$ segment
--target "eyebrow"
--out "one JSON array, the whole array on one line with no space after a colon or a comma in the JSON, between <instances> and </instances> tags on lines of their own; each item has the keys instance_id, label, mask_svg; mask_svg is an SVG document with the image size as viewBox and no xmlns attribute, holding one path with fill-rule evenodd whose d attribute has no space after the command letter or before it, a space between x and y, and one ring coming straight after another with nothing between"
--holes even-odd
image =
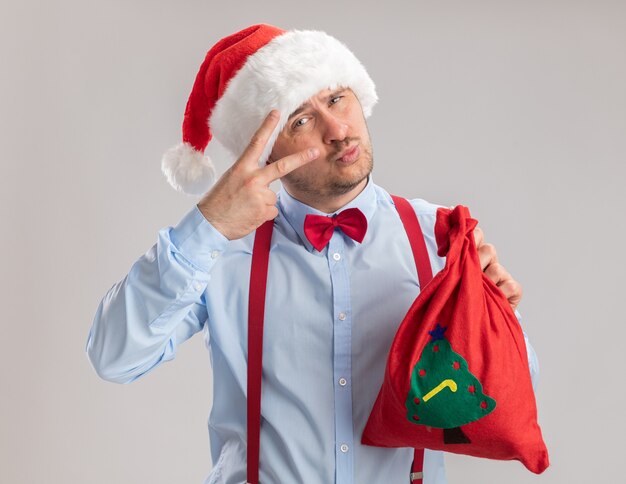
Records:
<instances>
[{"instance_id":1,"label":"eyebrow","mask_svg":"<svg viewBox=\"0 0 626 484\"><path fill-rule=\"evenodd\" d=\"M308 107L310 106L310 102L305 102L298 108L292 113L289 115L288 120L299 114ZM346 89L348 88L339 88L327 96L326 95L326 100L330 100L332 98L348 90Z\"/></svg>"}]
</instances>

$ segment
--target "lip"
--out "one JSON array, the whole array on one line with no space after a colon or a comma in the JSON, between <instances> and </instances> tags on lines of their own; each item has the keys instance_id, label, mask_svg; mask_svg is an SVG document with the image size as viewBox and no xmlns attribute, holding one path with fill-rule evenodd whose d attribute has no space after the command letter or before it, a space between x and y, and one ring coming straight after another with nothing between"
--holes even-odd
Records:
<instances>
[{"instance_id":1,"label":"lip","mask_svg":"<svg viewBox=\"0 0 626 484\"><path fill-rule=\"evenodd\" d=\"M355 161L358 157L360 153L359 145L355 145L354 147L348 149L341 153L337 160L338 161L344 163L351 163Z\"/></svg>"}]
</instances>

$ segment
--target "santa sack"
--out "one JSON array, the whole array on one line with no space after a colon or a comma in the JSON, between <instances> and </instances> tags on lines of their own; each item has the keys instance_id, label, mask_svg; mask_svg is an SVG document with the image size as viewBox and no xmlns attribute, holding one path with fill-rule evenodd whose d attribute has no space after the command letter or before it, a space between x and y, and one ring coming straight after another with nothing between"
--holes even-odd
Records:
<instances>
[{"instance_id":1,"label":"santa sack","mask_svg":"<svg viewBox=\"0 0 626 484\"><path fill-rule=\"evenodd\" d=\"M446 256L445 267L423 287L399 327L390 349L383 383L363 433L362 443L376 446L425 448L500 460L519 459L531 472L540 473L548 467L548 454L537 420L536 404L529 371L526 347L522 330L508 301L502 292L482 271L473 235L478 220L471 218L467 207L460 205L452 209L438 208L435 231L439 256Z\"/></svg>"}]
</instances>

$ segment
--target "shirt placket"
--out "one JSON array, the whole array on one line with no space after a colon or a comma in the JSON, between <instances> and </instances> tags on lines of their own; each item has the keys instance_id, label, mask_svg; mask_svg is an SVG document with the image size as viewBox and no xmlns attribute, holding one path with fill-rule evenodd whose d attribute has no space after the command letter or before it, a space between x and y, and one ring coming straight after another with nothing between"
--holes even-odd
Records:
<instances>
[{"instance_id":1,"label":"shirt placket","mask_svg":"<svg viewBox=\"0 0 626 484\"><path fill-rule=\"evenodd\" d=\"M328 245L327 255L331 279L333 303L333 383L335 414L335 437L336 483L340 484L353 483L353 465L354 445L352 409L352 378L351 365L352 313L350 301L350 293L349 274L345 252L344 236L336 229Z\"/></svg>"}]
</instances>

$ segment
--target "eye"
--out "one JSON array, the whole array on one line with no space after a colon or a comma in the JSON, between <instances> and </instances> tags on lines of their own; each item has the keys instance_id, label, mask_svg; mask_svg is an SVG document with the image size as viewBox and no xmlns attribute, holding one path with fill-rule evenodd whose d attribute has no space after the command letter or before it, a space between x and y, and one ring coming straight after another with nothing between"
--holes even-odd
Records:
<instances>
[{"instance_id":1,"label":"eye","mask_svg":"<svg viewBox=\"0 0 626 484\"><path fill-rule=\"evenodd\" d=\"M300 118L294 122L292 126L294 129L300 127L304 125L309 120L305 117L301 118Z\"/></svg>"},{"instance_id":2,"label":"eye","mask_svg":"<svg viewBox=\"0 0 626 484\"><path fill-rule=\"evenodd\" d=\"M337 96L333 98L332 98L330 103L332 104L336 104L335 100L338 100L344 97L345 96Z\"/></svg>"}]
</instances>

